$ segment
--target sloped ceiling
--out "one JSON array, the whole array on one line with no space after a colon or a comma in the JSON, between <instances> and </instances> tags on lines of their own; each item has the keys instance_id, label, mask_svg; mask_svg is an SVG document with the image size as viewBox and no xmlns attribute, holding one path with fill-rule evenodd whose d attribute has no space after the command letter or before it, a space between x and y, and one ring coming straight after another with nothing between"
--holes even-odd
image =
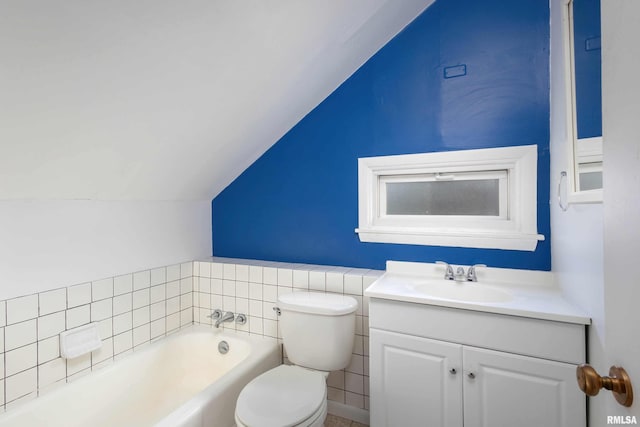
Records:
<instances>
[{"instance_id":1,"label":"sloped ceiling","mask_svg":"<svg viewBox=\"0 0 640 427\"><path fill-rule=\"evenodd\" d=\"M212 199L227 185L434 0L58 0L3 0L0 6L0 199L192 200Z\"/></svg>"}]
</instances>

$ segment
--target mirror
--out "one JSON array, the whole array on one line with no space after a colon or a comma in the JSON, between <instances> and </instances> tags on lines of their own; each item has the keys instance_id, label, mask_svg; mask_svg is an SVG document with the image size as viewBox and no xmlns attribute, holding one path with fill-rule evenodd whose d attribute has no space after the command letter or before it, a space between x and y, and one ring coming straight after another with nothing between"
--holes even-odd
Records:
<instances>
[{"instance_id":1,"label":"mirror","mask_svg":"<svg viewBox=\"0 0 640 427\"><path fill-rule=\"evenodd\" d=\"M571 107L571 155L572 161L570 178L571 188L568 202L579 203L602 202L602 173L603 157L601 75L600 9L600 0L568 0L568 46L570 69L567 86L570 91Z\"/></svg>"}]
</instances>

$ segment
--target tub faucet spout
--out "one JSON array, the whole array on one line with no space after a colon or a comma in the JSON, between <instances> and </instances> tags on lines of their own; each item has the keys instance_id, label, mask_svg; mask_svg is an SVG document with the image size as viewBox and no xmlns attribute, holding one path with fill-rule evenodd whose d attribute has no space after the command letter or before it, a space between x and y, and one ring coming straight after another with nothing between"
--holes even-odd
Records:
<instances>
[{"instance_id":1,"label":"tub faucet spout","mask_svg":"<svg viewBox=\"0 0 640 427\"><path fill-rule=\"evenodd\" d=\"M233 312L228 311L223 315L215 321L215 327L218 328L220 324L226 322L230 322L234 320L235 316Z\"/></svg>"}]
</instances>

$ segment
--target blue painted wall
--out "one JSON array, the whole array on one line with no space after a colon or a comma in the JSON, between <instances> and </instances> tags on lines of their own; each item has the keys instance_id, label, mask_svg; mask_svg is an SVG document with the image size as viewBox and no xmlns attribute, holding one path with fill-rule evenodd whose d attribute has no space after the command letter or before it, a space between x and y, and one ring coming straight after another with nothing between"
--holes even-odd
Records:
<instances>
[{"instance_id":1,"label":"blue painted wall","mask_svg":"<svg viewBox=\"0 0 640 427\"><path fill-rule=\"evenodd\" d=\"M485 263L491 266L545 270L550 268L549 179L549 10L547 1L533 0L506 1L502 0L439 0L407 27L283 137L212 201L213 254L219 256L384 269L386 259L429 262L442 259L457 264ZM537 144L539 153L538 180L538 231L547 238L532 252L368 243L360 242L354 230L358 226L357 161L358 157L519 145ZM444 68L466 64L466 76L444 79Z\"/></svg>"},{"instance_id":2,"label":"blue painted wall","mask_svg":"<svg viewBox=\"0 0 640 427\"><path fill-rule=\"evenodd\" d=\"M602 136L602 109L601 86L600 9L600 0L573 0L574 24L574 51L577 123L578 138L586 138Z\"/></svg>"}]
</instances>

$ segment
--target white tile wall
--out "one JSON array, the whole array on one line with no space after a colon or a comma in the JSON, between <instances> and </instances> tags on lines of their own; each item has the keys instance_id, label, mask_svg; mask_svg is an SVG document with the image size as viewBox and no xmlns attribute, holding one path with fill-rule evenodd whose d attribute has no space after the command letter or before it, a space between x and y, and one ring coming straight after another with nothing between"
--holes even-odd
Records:
<instances>
[{"instance_id":1,"label":"white tile wall","mask_svg":"<svg viewBox=\"0 0 640 427\"><path fill-rule=\"evenodd\" d=\"M42 364L38 366L38 388L42 389L49 385L61 380L63 380L66 376L66 364L64 360L60 358L58 358Z\"/></svg>"},{"instance_id":2,"label":"white tile wall","mask_svg":"<svg viewBox=\"0 0 640 427\"><path fill-rule=\"evenodd\" d=\"M138 283L134 283L134 290L137 290L149 287L150 286L155 286L167 282L167 271L166 267L161 267L163 268L158 268L150 271L150 277L144 276L144 282L142 281Z\"/></svg>"},{"instance_id":3,"label":"white tile wall","mask_svg":"<svg viewBox=\"0 0 640 427\"><path fill-rule=\"evenodd\" d=\"M37 321L34 319L28 321L19 323L5 327L5 352L37 341Z\"/></svg>"},{"instance_id":4,"label":"white tile wall","mask_svg":"<svg viewBox=\"0 0 640 427\"><path fill-rule=\"evenodd\" d=\"M38 294L31 295L8 300L6 303L6 317L7 315L6 323L9 325L27 320L36 318L38 315Z\"/></svg>"},{"instance_id":5,"label":"white tile wall","mask_svg":"<svg viewBox=\"0 0 640 427\"><path fill-rule=\"evenodd\" d=\"M151 287L150 290L150 304L152 304L160 302L165 300L166 298L166 286L164 283Z\"/></svg>"},{"instance_id":6,"label":"white tile wall","mask_svg":"<svg viewBox=\"0 0 640 427\"><path fill-rule=\"evenodd\" d=\"M12 299L0 302L0 411L13 408L35 397L46 393L66 382L70 382L105 366L150 342L193 322L193 262L188 262L99 280ZM100 349L71 361L60 358L59 332L96 321L104 344ZM165 291L168 279L171 279L173 300L169 303ZM175 313L170 319L168 313Z\"/></svg>"},{"instance_id":7,"label":"white tile wall","mask_svg":"<svg viewBox=\"0 0 640 427\"><path fill-rule=\"evenodd\" d=\"M126 274L128 275L119 276L114 278L114 296L116 296L124 294L131 293L133 289L133 274Z\"/></svg>"},{"instance_id":8,"label":"white tile wall","mask_svg":"<svg viewBox=\"0 0 640 427\"><path fill-rule=\"evenodd\" d=\"M6 352L5 357L5 373L7 377L23 371L37 365L37 345L34 341L34 343Z\"/></svg>"},{"instance_id":9,"label":"white tile wall","mask_svg":"<svg viewBox=\"0 0 640 427\"><path fill-rule=\"evenodd\" d=\"M138 272L133 274L133 290L137 290L149 287L153 282L153 286L154 285L165 282L165 268L155 270Z\"/></svg>"},{"instance_id":10,"label":"white tile wall","mask_svg":"<svg viewBox=\"0 0 640 427\"><path fill-rule=\"evenodd\" d=\"M133 309L139 308L150 304L150 292L149 288L145 288L137 291L134 291L132 295L133 299L132 304Z\"/></svg>"},{"instance_id":11,"label":"white tile wall","mask_svg":"<svg viewBox=\"0 0 640 427\"><path fill-rule=\"evenodd\" d=\"M180 265L175 265L167 267L166 268L166 281L169 282L177 280L181 279L180 278Z\"/></svg>"},{"instance_id":12,"label":"white tile wall","mask_svg":"<svg viewBox=\"0 0 640 427\"><path fill-rule=\"evenodd\" d=\"M146 306L140 308L133 311L133 315L132 324L134 328L144 325L148 325L150 322L150 306Z\"/></svg>"},{"instance_id":13,"label":"white tile wall","mask_svg":"<svg viewBox=\"0 0 640 427\"><path fill-rule=\"evenodd\" d=\"M107 279L103 279L98 281L92 282L92 301L97 301L113 297L113 278L109 278Z\"/></svg>"},{"instance_id":14,"label":"white tile wall","mask_svg":"<svg viewBox=\"0 0 640 427\"><path fill-rule=\"evenodd\" d=\"M57 337L58 334L66 329L65 315L65 311L59 311L61 312L53 313L48 315L42 316L37 319L37 328L38 340L43 340L50 337Z\"/></svg>"},{"instance_id":15,"label":"white tile wall","mask_svg":"<svg viewBox=\"0 0 640 427\"><path fill-rule=\"evenodd\" d=\"M113 316L114 303L112 298L108 298L97 302L91 303L90 308L91 313L90 314L91 322L95 322L109 318Z\"/></svg>"},{"instance_id":16,"label":"white tile wall","mask_svg":"<svg viewBox=\"0 0 640 427\"><path fill-rule=\"evenodd\" d=\"M0 409L8 410L35 397L111 364L148 344L194 322L212 326L211 319L206 317L215 308L247 314L247 324L224 323L223 327L241 333L262 335L280 340L277 315L273 310L279 295L300 290L311 290L353 295L360 303L356 316L356 334L351 364L344 370L331 373L328 380L328 399L368 410L369 399L368 338L368 303L362 293L382 272L371 270L218 258L212 258L208 261L188 262L94 281L0 302ZM90 354L73 360L65 360L60 357L58 333L91 322L97 322L104 346Z\"/></svg>"},{"instance_id":17,"label":"white tile wall","mask_svg":"<svg viewBox=\"0 0 640 427\"><path fill-rule=\"evenodd\" d=\"M66 323L67 329L71 329L76 327L81 326L90 322L90 304L87 304L66 310Z\"/></svg>"},{"instance_id":18,"label":"white tile wall","mask_svg":"<svg viewBox=\"0 0 640 427\"><path fill-rule=\"evenodd\" d=\"M65 288L62 288L39 294L39 315L42 316L53 313L61 311L66 309L66 305L67 297Z\"/></svg>"},{"instance_id":19,"label":"white tile wall","mask_svg":"<svg viewBox=\"0 0 640 427\"><path fill-rule=\"evenodd\" d=\"M85 283L78 285L72 286L67 289L67 309L89 303L91 300L91 283Z\"/></svg>"},{"instance_id":20,"label":"white tile wall","mask_svg":"<svg viewBox=\"0 0 640 427\"><path fill-rule=\"evenodd\" d=\"M37 369L34 367L12 376L8 376L5 380L5 397L7 402L9 403L17 399L34 392L37 388Z\"/></svg>"},{"instance_id":21,"label":"white tile wall","mask_svg":"<svg viewBox=\"0 0 640 427\"><path fill-rule=\"evenodd\" d=\"M328 399L359 408L368 409L369 384L368 375L368 301L363 298L363 290L382 274L382 271L296 264L292 264L219 258L211 258L210 261L195 262L193 268L194 322L211 326L211 320L207 317L215 308L248 314L248 323L242 327L229 322L222 325L226 329L234 329L241 333L247 333L279 338L278 318L273 309L279 295L300 290L310 290L351 295L359 301L359 308L356 314L356 334L351 364L344 370L331 373L328 380Z\"/></svg>"},{"instance_id":22,"label":"white tile wall","mask_svg":"<svg viewBox=\"0 0 640 427\"><path fill-rule=\"evenodd\" d=\"M56 358L60 355L59 342L59 336L54 336L40 341L38 341L38 363L41 364L47 362Z\"/></svg>"},{"instance_id":23,"label":"white tile wall","mask_svg":"<svg viewBox=\"0 0 640 427\"><path fill-rule=\"evenodd\" d=\"M132 292L128 292L117 296L113 298L112 307L113 307L112 314L114 316L128 312L132 310Z\"/></svg>"}]
</instances>

